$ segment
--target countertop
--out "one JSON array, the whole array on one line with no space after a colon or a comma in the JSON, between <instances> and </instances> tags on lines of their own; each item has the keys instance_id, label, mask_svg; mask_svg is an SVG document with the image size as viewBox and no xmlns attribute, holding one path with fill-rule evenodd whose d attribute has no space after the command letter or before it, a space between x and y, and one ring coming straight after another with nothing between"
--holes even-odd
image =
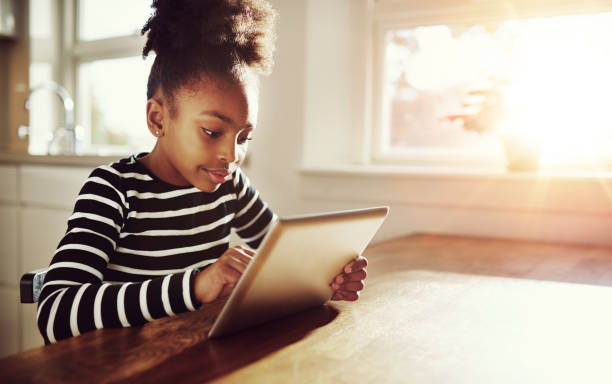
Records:
<instances>
[{"instance_id":1,"label":"countertop","mask_svg":"<svg viewBox=\"0 0 612 384\"><path fill-rule=\"evenodd\" d=\"M59 155L55 156L47 155L32 155L24 153L0 152L0 164L24 164L47 165L75 166L92 167L111 163L125 156L94 156L90 155L76 156L69 156Z\"/></svg>"}]
</instances>

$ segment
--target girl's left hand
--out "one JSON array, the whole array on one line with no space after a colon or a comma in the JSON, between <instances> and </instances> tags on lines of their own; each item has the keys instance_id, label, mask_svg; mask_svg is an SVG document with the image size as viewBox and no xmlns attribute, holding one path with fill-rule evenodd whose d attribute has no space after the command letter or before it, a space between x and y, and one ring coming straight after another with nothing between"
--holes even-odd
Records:
<instances>
[{"instance_id":1,"label":"girl's left hand","mask_svg":"<svg viewBox=\"0 0 612 384\"><path fill-rule=\"evenodd\" d=\"M334 292L331 300L339 300L354 301L359 298L359 293L364 287L364 281L367 275L365 267L367 266L367 259L360 255L359 257L345 265L342 272L335 277L330 284L330 285Z\"/></svg>"}]
</instances>

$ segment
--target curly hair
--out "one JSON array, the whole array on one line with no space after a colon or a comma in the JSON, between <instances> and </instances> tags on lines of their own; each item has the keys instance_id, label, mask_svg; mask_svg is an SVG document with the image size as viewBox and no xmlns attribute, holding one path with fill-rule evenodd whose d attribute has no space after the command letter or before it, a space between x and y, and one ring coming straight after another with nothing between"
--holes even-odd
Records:
<instances>
[{"instance_id":1,"label":"curly hair","mask_svg":"<svg viewBox=\"0 0 612 384\"><path fill-rule=\"evenodd\" d=\"M142 53L144 60L151 51L157 53L149 75L147 90L147 99L151 99L161 85L170 104L171 114L174 109L174 92L181 87L189 84L191 80L198 79L203 75L234 75L239 68L248 67L261 74L269 74L272 66L275 36L274 29L277 12L264 0L154 0L152 6L155 10L142 29L141 34L147 33L147 41Z\"/></svg>"}]
</instances>

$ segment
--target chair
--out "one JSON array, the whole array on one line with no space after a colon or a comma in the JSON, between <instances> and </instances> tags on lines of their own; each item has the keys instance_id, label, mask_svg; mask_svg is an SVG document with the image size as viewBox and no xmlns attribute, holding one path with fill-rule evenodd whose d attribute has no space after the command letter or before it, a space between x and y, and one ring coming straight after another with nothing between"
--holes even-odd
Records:
<instances>
[{"instance_id":1,"label":"chair","mask_svg":"<svg viewBox=\"0 0 612 384\"><path fill-rule=\"evenodd\" d=\"M22 275L20 282L20 297L21 303L37 303L41 292L45 277L48 270L48 267L28 272Z\"/></svg>"}]
</instances>

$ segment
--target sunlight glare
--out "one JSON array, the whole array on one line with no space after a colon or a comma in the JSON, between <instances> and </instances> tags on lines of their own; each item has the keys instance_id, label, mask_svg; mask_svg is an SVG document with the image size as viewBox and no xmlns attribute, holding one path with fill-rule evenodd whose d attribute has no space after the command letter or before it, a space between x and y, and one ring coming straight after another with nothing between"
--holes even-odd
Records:
<instances>
[{"instance_id":1,"label":"sunlight glare","mask_svg":"<svg viewBox=\"0 0 612 384\"><path fill-rule=\"evenodd\" d=\"M612 84L612 51L609 47L609 38L612 34L612 14L556 17L548 19L536 19L527 21L525 35L532 37L524 42L523 55L518 55L512 83L505 93L510 118L506 123L506 129L517 132L537 142L542 152L542 163L544 167L561 163L593 163L596 157L610 151L610 132L612 128L612 120L607 112Z\"/></svg>"},{"instance_id":2,"label":"sunlight glare","mask_svg":"<svg viewBox=\"0 0 612 384\"><path fill-rule=\"evenodd\" d=\"M612 88L612 46L609 41L612 34L612 11L596 14L582 14L502 21L498 24L438 25L393 30L388 33L385 56L384 119L383 144L399 153L443 150L447 152L460 151L509 157L506 149L514 142L526 144L521 149L538 148L534 155L542 169L589 171L611 170L612 166L612 114L609 113ZM456 119L463 114L481 117L480 122L468 127L465 119ZM500 145L492 145L491 140Z\"/></svg>"}]
</instances>

